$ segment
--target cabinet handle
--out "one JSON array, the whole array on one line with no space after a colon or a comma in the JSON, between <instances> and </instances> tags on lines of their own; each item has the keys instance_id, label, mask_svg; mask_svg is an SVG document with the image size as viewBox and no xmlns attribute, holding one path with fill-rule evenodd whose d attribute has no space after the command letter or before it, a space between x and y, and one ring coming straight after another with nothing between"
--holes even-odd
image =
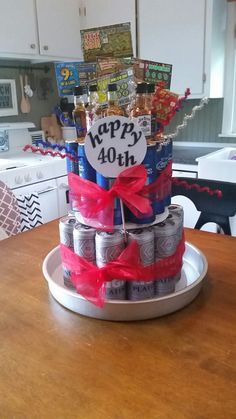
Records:
<instances>
[{"instance_id":1,"label":"cabinet handle","mask_svg":"<svg viewBox=\"0 0 236 419\"><path fill-rule=\"evenodd\" d=\"M47 51L49 48L47 45L44 45L43 48L43 50Z\"/></svg>"},{"instance_id":2,"label":"cabinet handle","mask_svg":"<svg viewBox=\"0 0 236 419\"><path fill-rule=\"evenodd\" d=\"M86 18L86 7L84 7L84 15Z\"/></svg>"},{"instance_id":3,"label":"cabinet handle","mask_svg":"<svg viewBox=\"0 0 236 419\"><path fill-rule=\"evenodd\" d=\"M33 49L37 48L36 47L36 46L33 42L31 45L30 43L30 48Z\"/></svg>"}]
</instances>

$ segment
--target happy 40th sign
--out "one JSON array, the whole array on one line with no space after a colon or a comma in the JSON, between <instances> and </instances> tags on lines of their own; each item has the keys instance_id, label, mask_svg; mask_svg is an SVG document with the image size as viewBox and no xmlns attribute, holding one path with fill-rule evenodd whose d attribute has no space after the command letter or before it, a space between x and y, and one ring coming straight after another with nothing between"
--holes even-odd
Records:
<instances>
[{"instance_id":1,"label":"happy 40th sign","mask_svg":"<svg viewBox=\"0 0 236 419\"><path fill-rule=\"evenodd\" d=\"M125 117L119 116L111 116L99 120L95 123L87 134L85 140L85 151L87 159L94 169L106 177L116 177L124 170L129 167L136 165L141 164L145 156L147 147L145 137L137 124Z\"/></svg>"}]
</instances>

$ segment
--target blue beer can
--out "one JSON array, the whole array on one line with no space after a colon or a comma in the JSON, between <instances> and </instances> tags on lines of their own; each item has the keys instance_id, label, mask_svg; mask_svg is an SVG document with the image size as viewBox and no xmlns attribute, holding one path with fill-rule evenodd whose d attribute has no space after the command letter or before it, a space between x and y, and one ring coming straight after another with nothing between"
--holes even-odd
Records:
<instances>
[{"instance_id":1,"label":"blue beer can","mask_svg":"<svg viewBox=\"0 0 236 419\"><path fill-rule=\"evenodd\" d=\"M145 167L147 172L147 184L151 184L152 183L157 179L156 160L156 143L152 144L148 144L147 147L147 151L144 159L142 163ZM152 206L153 210L153 214L150 216L145 216L140 218L135 216L130 210L127 210L127 221L138 224L148 224L154 222L155 219L156 209L157 202L153 202Z\"/></svg>"},{"instance_id":2,"label":"blue beer can","mask_svg":"<svg viewBox=\"0 0 236 419\"><path fill-rule=\"evenodd\" d=\"M82 178L96 183L96 173L95 169L91 166L86 156L84 147L84 143L79 143L78 148L79 168L79 176Z\"/></svg>"},{"instance_id":3,"label":"blue beer can","mask_svg":"<svg viewBox=\"0 0 236 419\"><path fill-rule=\"evenodd\" d=\"M116 180L113 178L109 178L105 177L99 173L97 171L96 174L96 183L104 189L109 190L114 182ZM121 207L119 199L115 199L114 206L114 225L121 225L122 223Z\"/></svg>"},{"instance_id":4,"label":"blue beer can","mask_svg":"<svg viewBox=\"0 0 236 419\"><path fill-rule=\"evenodd\" d=\"M164 161L164 151L163 144L164 143L160 142L158 144L157 142L156 157L156 163L157 177L159 177L163 169ZM156 204L156 214L161 214L164 212L165 208L165 204L163 199L161 200L159 199Z\"/></svg>"},{"instance_id":5,"label":"blue beer can","mask_svg":"<svg viewBox=\"0 0 236 419\"><path fill-rule=\"evenodd\" d=\"M78 160L76 161L74 161L66 157L66 161L67 173L71 173L70 172L77 174L75 175L79 175L79 164ZM78 155L78 143L74 140L70 141L66 141L65 143L67 152L72 154L73 157L77 157Z\"/></svg>"},{"instance_id":6,"label":"blue beer can","mask_svg":"<svg viewBox=\"0 0 236 419\"><path fill-rule=\"evenodd\" d=\"M172 160L172 139L169 138L163 143L165 148L164 154L165 156L164 161L164 165L163 169L167 167L167 166ZM164 201L164 205L165 207L170 205L171 203L171 193L170 193L165 197Z\"/></svg>"}]
</instances>

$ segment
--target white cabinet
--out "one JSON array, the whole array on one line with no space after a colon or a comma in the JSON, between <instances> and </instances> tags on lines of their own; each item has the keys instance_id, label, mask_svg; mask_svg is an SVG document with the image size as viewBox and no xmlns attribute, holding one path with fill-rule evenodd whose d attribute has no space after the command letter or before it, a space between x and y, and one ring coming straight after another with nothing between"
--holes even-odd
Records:
<instances>
[{"instance_id":1,"label":"white cabinet","mask_svg":"<svg viewBox=\"0 0 236 419\"><path fill-rule=\"evenodd\" d=\"M82 58L80 31L79 0L0 0L0 58L24 58L49 61L49 60L78 59Z\"/></svg>"},{"instance_id":2,"label":"white cabinet","mask_svg":"<svg viewBox=\"0 0 236 419\"><path fill-rule=\"evenodd\" d=\"M82 29L104 26L122 23L131 22L131 29L134 57L136 54L136 23L135 0L101 0L97 1L93 0L80 0L80 5L81 23Z\"/></svg>"},{"instance_id":3,"label":"white cabinet","mask_svg":"<svg viewBox=\"0 0 236 419\"><path fill-rule=\"evenodd\" d=\"M142 58L172 64L173 66L171 89L178 94L183 93L186 87L190 88L193 97L201 97L204 95L211 97L223 97L223 89L224 51L224 39L226 12L226 0L220 0L170 0L138 0L138 34L139 56Z\"/></svg>"},{"instance_id":4,"label":"white cabinet","mask_svg":"<svg viewBox=\"0 0 236 419\"><path fill-rule=\"evenodd\" d=\"M77 57L82 57L81 48L80 28L79 5L78 0L36 0L38 26L40 54L48 56Z\"/></svg>"},{"instance_id":5,"label":"white cabinet","mask_svg":"<svg viewBox=\"0 0 236 419\"><path fill-rule=\"evenodd\" d=\"M10 0L0 0L0 53L13 54L27 54L34 55L39 52L38 47L35 4L32 0Z\"/></svg>"},{"instance_id":6,"label":"white cabinet","mask_svg":"<svg viewBox=\"0 0 236 419\"><path fill-rule=\"evenodd\" d=\"M66 175L64 176L62 176L56 179L57 187L58 199L58 203L59 217L61 217L67 214L68 214L68 212L71 208L69 203L68 205L68 195L69 191L68 180L68 176Z\"/></svg>"}]
</instances>

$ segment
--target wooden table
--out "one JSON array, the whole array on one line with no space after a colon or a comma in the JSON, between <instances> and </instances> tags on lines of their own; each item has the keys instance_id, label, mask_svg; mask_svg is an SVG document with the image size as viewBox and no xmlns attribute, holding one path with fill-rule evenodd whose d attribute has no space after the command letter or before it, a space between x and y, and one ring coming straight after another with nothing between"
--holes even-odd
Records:
<instances>
[{"instance_id":1,"label":"wooden table","mask_svg":"<svg viewBox=\"0 0 236 419\"><path fill-rule=\"evenodd\" d=\"M69 311L57 303L50 294L41 270L43 259L50 250L58 244L58 222L52 222L41 227L0 242L1 268L0 295L1 318L0 325L0 418L7 419L74 419L98 419L201 418L236 418L236 238L191 230L186 230L186 239L204 251L209 263L208 277L203 289L195 301L181 311L165 317L141 322L115 323L86 318Z\"/></svg>"}]
</instances>

